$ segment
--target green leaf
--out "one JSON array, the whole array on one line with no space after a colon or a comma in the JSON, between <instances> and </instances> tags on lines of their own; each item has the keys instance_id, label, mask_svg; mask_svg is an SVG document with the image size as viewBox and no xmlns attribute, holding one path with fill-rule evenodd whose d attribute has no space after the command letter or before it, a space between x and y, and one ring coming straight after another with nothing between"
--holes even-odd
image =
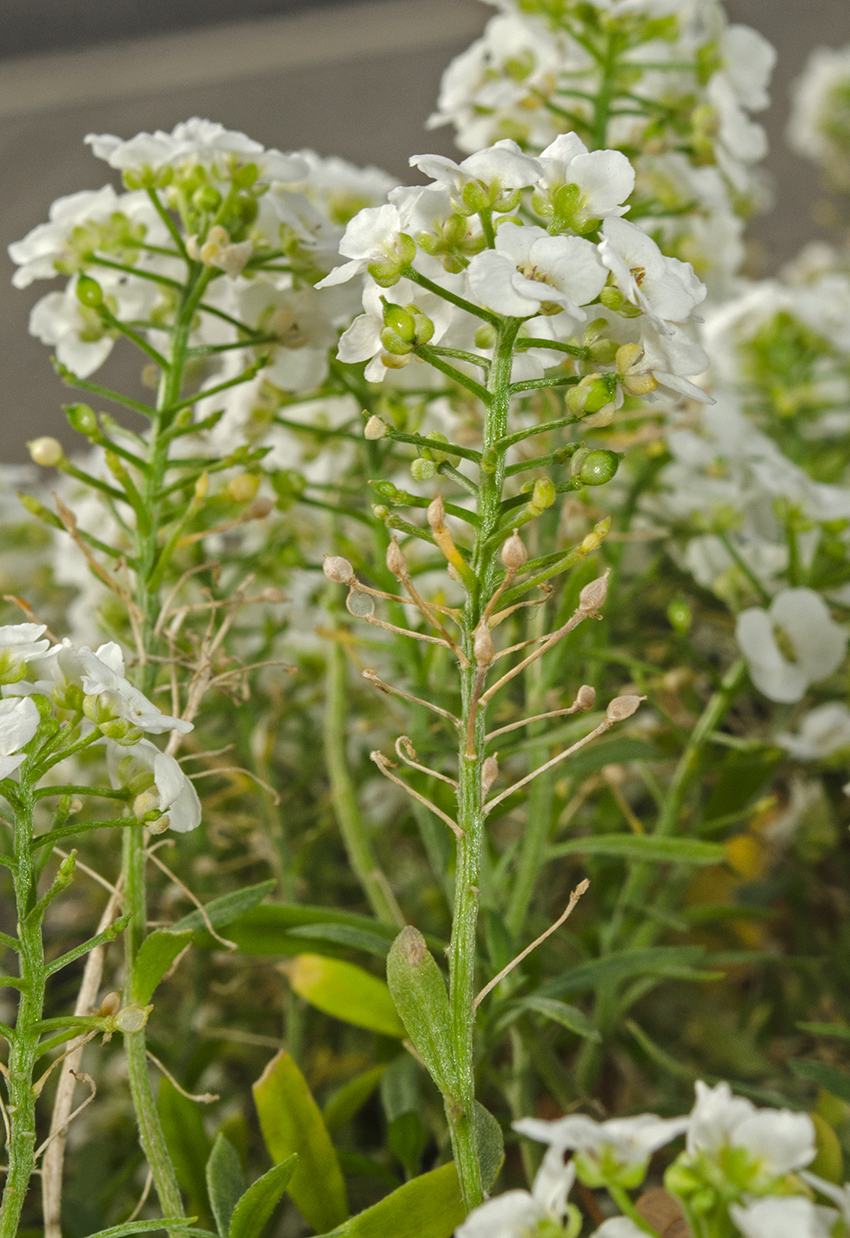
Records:
<instances>
[{"instance_id":1,"label":"green leaf","mask_svg":"<svg viewBox=\"0 0 850 1238\"><path fill-rule=\"evenodd\" d=\"M254 907L228 924L228 935L243 952L258 955L296 955L305 951L309 943L316 953L338 956L347 948L362 949L385 956L397 933L397 929L370 917L321 906L271 903ZM206 934L200 937L199 943L208 947L214 943ZM440 950L444 943L428 938L431 949Z\"/></svg>"},{"instance_id":2,"label":"green leaf","mask_svg":"<svg viewBox=\"0 0 850 1238\"><path fill-rule=\"evenodd\" d=\"M392 1037L405 1038L405 1029L398 1015L386 983L357 965L316 954L301 954L289 964L283 964L292 989L308 1002L324 1012L343 1021Z\"/></svg>"},{"instance_id":3,"label":"green leaf","mask_svg":"<svg viewBox=\"0 0 850 1238\"><path fill-rule=\"evenodd\" d=\"M158 1232L164 1230L185 1235L189 1238L217 1238L210 1231L193 1227L191 1218L176 1217L172 1218L159 1218L129 1222L105 1229L92 1234L89 1238L123 1238L130 1235Z\"/></svg>"},{"instance_id":4,"label":"green leaf","mask_svg":"<svg viewBox=\"0 0 850 1238\"><path fill-rule=\"evenodd\" d=\"M602 1038L600 1033L589 1018L578 1008L558 1000L537 995L531 995L511 1004L520 1010L530 1010L551 1021L556 1022L580 1036L598 1043Z\"/></svg>"},{"instance_id":5,"label":"green leaf","mask_svg":"<svg viewBox=\"0 0 850 1238\"><path fill-rule=\"evenodd\" d=\"M336 1154L321 1114L301 1072L289 1054L281 1051L270 1062L253 1088L255 1102L265 1143L274 1162L279 1165L297 1152L299 1159L288 1187L291 1198L308 1223L321 1235L348 1219L348 1209L345 1185Z\"/></svg>"},{"instance_id":6,"label":"green leaf","mask_svg":"<svg viewBox=\"0 0 850 1238\"><path fill-rule=\"evenodd\" d=\"M331 1097L323 1109L323 1118L328 1129L332 1131L346 1124L359 1110L377 1088L387 1068L385 1064L379 1064L354 1077L336 1091Z\"/></svg>"},{"instance_id":7,"label":"green leaf","mask_svg":"<svg viewBox=\"0 0 850 1238\"><path fill-rule=\"evenodd\" d=\"M796 1059L789 1062L790 1067L797 1075L814 1083L842 1101L850 1103L850 1075L832 1066L819 1062Z\"/></svg>"},{"instance_id":8,"label":"green leaf","mask_svg":"<svg viewBox=\"0 0 850 1238\"><path fill-rule=\"evenodd\" d=\"M456 1071L452 1048L450 1011L446 987L443 977L420 932L412 926L406 926L397 936L387 957L387 979L394 1003L412 1042L442 1094L452 1095Z\"/></svg>"},{"instance_id":9,"label":"green leaf","mask_svg":"<svg viewBox=\"0 0 850 1238\"><path fill-rule=\"evenodd\" d=\"M548 853L549 859L579 854L608 856L636 861L678 863L692 865L710 865L722 862L725 855L724 847L720 844L694 839L621 833L598 835L572 839L549 848Z\"/></svg>"},{"instance_id":10,"label":"green leaf","mask_svg":"<svg viewBox=\"0 0 850 1238\"><path fill-rule=\"evenodd\" d=\"M206 1220L209 1216L205 1171L211 1148L211 1142L205 1132L199 1105L180 1094L167 1078L163 1078L160 1082L157 1104L158 1113L178 1181L188 1196L190 1211Z\"/></svg>"},{"instance_id":11,"label":"green leaf","mask_svg":"<svg viewBox=\"0 0 850 1238\"><path fill-rule=\"evenodd\" d=\"M148 935L142 943L137 956L134 977L133 1000L141 1005L147 1005L165 974L192 939L192 931L178 932L168 929L157 929Z\"/></svg>"},{"instance_id":12,"label":"green leaf","mask_svg":"<svg viewBox=\"0 0 850 1238\"><path fill-rule=\"evenodd\" d=\"M215 927L225 925L254 908L275 888L276 881L273 879L241 889L213 900L204 906L204 911L209 921ZM171 933L189 930L205 930L206 922L201 911L197 910L185 916L171 927Z\"/></svg>"},{"instance_id":13,"label":"green leaf","mask_svg":"<svg viewBox=\"0 0 850 1238\"><path fill-rule=\"evenodd\" d=\"M412 1111L407 1111L398 1115L390 1125L387 1134L387 1145L400 1162L408 1178L415 1178L421 1167L421 1158L430 1134L418 1114Z\"/></svg>"},{"instance_id":14,"label":"green leaf","mask_svg":"<svg viewBox=\"0 0 850 1238\"><path fill-rule=\"evenodd\" d=\"M241 1163L237 1151L224 1135L218 1134L206 1166L205 1175L209 1197L218 1230L222 1238L228 1238L232 1215L237 1204L245 1189L245 1181Z\"/></svg>"},{"instance_id":15,"label":"green leaf","mask_svg":"<svg viewBox=\"0 0 850 1238\"><path fill-rule=\"evenodd\" d=\"M295 945L320 944L326 942L352 949L358 949L385 959L391 944L390 940L373 932L343 924L297 925L289 930L288 936L295 940Z\"/></svg>"},{"instance_id":16,"label":"green leaf","mask_svg":"<svg viewBox=\"0 0 850 1238\"><path fill-rule=\"evenodd\" d=\"M484 1190L488 1193L495 1182L504 1160L504 1139L502 1130L497 1120L480 1102L476 1101L474 1111L475 1134Z\"/></svg>"},{"instance_id":17,"label":"green leaf","mask_svg":"<svg viewBox=\"0 0 850 1238\"><path fill-rule=\"evenodd\" d=\"M813 1035L817 1035L837 1038L839 1039L850 1040L850 1026L843 1024L836 1024L812 1022L797 1022L796 1027Z\"/></svg>"},{"instance_id":18,"label":"green leaf","mask_svg":"<svg viewBox=\"0 0 850 1238\"><path fill-rule=\"evenodd\" d=\"M327 1238L450 1238L466 1214L454 1165L449 1164L415 1179L400 1187L375 1205L354 1217L332 1232Z\"/></svg>"},{"instance_id":19,"label":"green leaf","mask_svg":"<svg viewBox=\"0 0 850 1238\"><path fill-rule=\"evenodd\" d=\"M249 1187L238 1202L233 1213L229 1234L229 1238L258 1238L261 1232L290 1182L297 1165L297 1156L293 1155L286 1160L275 1166Z\"/></svg>"},{"instance_id":20,"label":"green leaf","mask_svg":"<svg viewBox=\"0 0 850 1238\"><path fill-rule=\"evenodd\" d=\"M703 947L697 946L666 947L665 946L640 948L635 950L615 952L602 958L582 963L541 986L537 992L538 996L553 996L590 990L601 984L619 981L640 975L668 975L675 974L677 978L691 978L688 969L705 955Z\"/></svg>"}]
</instances>

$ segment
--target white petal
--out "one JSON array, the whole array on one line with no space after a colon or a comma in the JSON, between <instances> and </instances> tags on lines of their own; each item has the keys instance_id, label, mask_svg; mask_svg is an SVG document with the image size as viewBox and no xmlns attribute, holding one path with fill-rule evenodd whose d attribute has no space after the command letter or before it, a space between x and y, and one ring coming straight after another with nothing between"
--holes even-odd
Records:
<instances>
[{"instance_id":1,"label":"white petal","mask_svg":"<svg viewBox=\"0 0 850 1238\"><path fill-rule=\"evenodd\" d=\"M538 312L541 298L532 301L518 293L513 286L513 278L517 270L510 258L489 249L474 256L466 272L468 283L473 296L483 305L497 313L518 317L525 317Z\"/></svg>"},{"instance_id":2,"label":"white petal","mask_svg":"<svg viewBox=\"0 0 850 1238\"><path fill-rule=\"evenodd\" d=\"M472 1211L455 1232L455 1238L517 1238L525 1232L532 1231L538 1222L545 1218L540 1206L527 1191L513 1190L488 1201Z\"/></svg>"},{"instance_id":3,"label":"white petal","mask_svg":"<svg viewBox=\"0 0 850 1238\"><path fill-rule=\"evenodd\" d=\"M746 1149L763 1163L764 1171L772 1176L778 1176L804 1167L812 1161L816 1154L814 1125L807 1113L796 1113L786 1110L763 1109L741 1122L734 1132L734 1146Z\"/></svg>"},{"instance_id":4,"label":"white petal","mask_svg":"<svg viewBox=\"0 0 850 1238\"><path fill-rule=\"evenodd\" d=\"M6 778L20 766L25 758L23 753L12 756L0 756L0 778Z\"/></svg>"},{"instance_id":5,"label":"white petal","mask_svg":"<svg viewBox=\"0 0 850 1238\"><path fill-rule=\"evenodd\" d=\"M0 755L7 757L20 751L34 736L39 726L40 715L37 707L30 697L14 697L0 700Z\"/></svg>"},{"instance_id":6,"label":"white petal","mask_svg":"<svg viewBox=\"0 0 850 1238\"><path fill-rule=\"evenodd\" d=\"M744 1238L830 1238L831 1228L837 1216L832 1210L818 1208L808 1199L802 1196L771 1197L767 1196L746 1207L734 1204L730 1208L731 1216Z\"/></svg>"}]
</instances>

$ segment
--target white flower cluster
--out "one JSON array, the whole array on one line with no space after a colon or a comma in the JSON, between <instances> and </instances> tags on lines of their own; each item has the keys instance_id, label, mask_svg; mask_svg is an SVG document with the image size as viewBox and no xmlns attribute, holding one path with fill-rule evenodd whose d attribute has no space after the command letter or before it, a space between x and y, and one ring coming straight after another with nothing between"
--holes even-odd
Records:
<instances>
[{"instance_id":1,"label":"white flower cluster","mask_svg":"<svg viewBox=\"0 0 850 1238\"><path fill-rule=\"evenodd\" d=\"M704 392L687 379L703 372L708 359L683 328L706 293L690 265L666 256L644 231L622 218L635 176L626 156L611 150L590 152L573 133L557 137L538 157L525 154L508 138L457 162L435 155L414 156L410 163L432 179L431 186L394 188L387 204L362 211L347 226L339 251L348 261L319 282L318 289L335 287L359 276L364 279L363 313L342 336L338 357L347 362L368 361L366 376L373 382L408 365L417 345L447 342L486 363L492 357L493 337L464 303L496 315L521 319L523 336L541 342L516 354L513 380L533 380L564 360L557 344L579 343L590 318L599 372L582 380L586 388L603 374L610 376L610 393L594 411L621 403L625 393L647 395L657 387L705 400Z\"/></svg>"},{"instance_id":2,"label":"white flower cluster","mask_svg":"<svg viewBox=\"0 0 850 1238\"><path fill-rule=\"evenodd\" d=\"M65 288L42 297L31 312L30 331L55 349L58 361L84 379L96 371L109 354L123 324L141 332L155 346L163 347L176 289L187 280L187 264L200 263L212 276L190 342L193 347L239 343L236 321L259 335L271 362L266 377L282 390L299 392L317 387L327 372L327 350L352 314L349 296L314 290L314 282L333 265L343 225L355 211L384 197L394 181L378 169L357 169L339 159L323 160L311 151L285 155L215 123L197 118L178 124L172 132L141 133L126 141L111 135L88 135L93 153L121 173L127 191L119 192L109 185L56 200L47 220L8 248L17 267L13 283L24 288L35 280L69 276ZM247 347L227 359L230 369L255 356ZM96 279L97 289L79 282L82 275Z\"/></svg>"},{"instance_id":3,"label":"white flower cluster","mask_svg":"<svg viewBox=\"0 0 850 1238\"><path fill-rule=\"evenodd\" d=\"M599 1122L579 1114L552 1121L525 1118L513 1124L519 1133L549 1145L531 1192L512 1190L476 1208L457 1230L457 1238L549 1238L578 1234L581 1223L576 1210L567 1200L575 1179L594 1189L607 1185L620 1190L639 1187L646 1175L652 1153L684 1133L687 1146L669 1169L665 1180L669 1190L680 1198L687 1215L689 1199L699 1192L702 1216L715 1207L717 1227L704 1232L729 1233L729 1215L744 1238L829 1238L839 1217L850 1218L850 1187L841 1188L804 1172L816 1155L814 1124L808 1115L785 1110L758 1109L749 1100L734 1096L726 1082L712 1088L698 1081L694 1109L682 1118L662 1119L651 1114ZM638 1238L647 1231L626 1215L609 1218L594 1233L593 1238ZM838 1210L813 1203L813 1189L838 1204Z\"/></svg>"},{"instance_id":4,"label":"white flower cluster","mask_svg":"<svg viewBox=\"0 0 850 1238\"><path fill-rule=\"evenodd\" d=\"M180 833L193 829L201 822L201 808L196 792L176 760L143 738L143 734L188 733L193 724L164 714L126 679L123 655L115 641L104 644L94 651L87 647L76 648L67 640L52 646L43 624L24 623L0 627L0 778L6 778L20 768L27 756L26 747L35 737L41 723L43 709L56 708L65 720L70 719L106 737L110 771L115 786L128 786L135 795L134 813L156 833L169 827Z\"/></svg>"},{"instance_id":5,"label":"white flower cluster","mask_svg":"<svg viewBox=\"0 0 850 1238\"><path fill-rule=\"evenodd\" d=\"M819 47L811 55L803 73L794 85L793 102L787 133L789 145L802 157L816 161L821 165L831 186L845 190L850 189L850 45L838 49Z\"/></svg>"},{"instance_id":6,"label":"white flower cluster","mask_svg":"<svg viewBox=\"0 0 850 1238\"><path fill-rule=\"evenodd\" d=\"M763 204L765 193L756 166L768 150L764 130L749 115L768 106L767 89L775 59L774 49L756 30L728 23L719 0L654 0L550 4L542 0L488 0L502 11L488 22L482 37L456 59L444 74L438 107L429 125L454 124L461 149L471 152L506 136L536 152L566 130L574 130L593 145L636 151L638 215L647 213L642 224L694 264L702 277L720 292L727 287L743 256L741 215Z\"/></svg>"}]
</instances>

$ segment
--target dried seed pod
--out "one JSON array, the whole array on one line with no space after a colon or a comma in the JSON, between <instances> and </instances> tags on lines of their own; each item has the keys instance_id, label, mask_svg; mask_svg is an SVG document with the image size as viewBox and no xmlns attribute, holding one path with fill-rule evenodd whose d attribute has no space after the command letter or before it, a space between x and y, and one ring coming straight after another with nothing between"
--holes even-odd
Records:
<instances>
[{"instance_id":1,"label":"dried seed pod","mask_svg":"<svg viewBox=\"0 0 850 1238\"><path fill-rule=\"evenodd\" d=\"M501 549L500 556L502 562L509 571L516 572L524 567L528 558L528 553L522 540L515 529L512 534L504 543Z\"/></svg>"},{"instance_id":2,"label":"dried seed pod","mask_svg":"<svg viewBox=\"0 0 850 1238\"><path fill-rule=\"evenodd\" d=\"M397 578L403 578L407 573L407 565L405 557L394 536L391 540L386 553L386 565L389 571Z\"/></svg>"},{"instance_id":3,"label":"dried seed pod","mask_svg":"<svg viewBox=\"0 0 850 1238\"><path fill-rule=\"evenodd\" d=\"M97 1011L98 1015L103 1017L114 1016L121 1008L122 994L117 991L113 991L106 994L103 998Z\"/></svg>"},{"instance_id":4,"label":"dried seed pod","mask_svg":"<svg viewBox=\"0 0 850 1238\"><path fill-rule=\"evenodd\" d=\"M377 440L383 437L387 431L387 425L378 417L372 414L367 421L364 428L364 437L368 440Z\"/></svg>"},{"instance_id":5,"label":"dried seed pod","mask_svg":"<svg viewBox=\"0 0 850 1238\"><path fill-rule=\"evenodd\" d=\"M625 720L634 714L646 697L637 695L627 694L615 698L607 705L606 718L609 722L619 722Z\"/></svg>"},{"instance_id":6,"label":"dried seed pod","mask_svg":"<svg viewBox=\"0 0 850 1238\"><path fill-rule=\"evenodd\" d=\"M579 611L586 615L595 615L606 600L608 589L608 570L604 575L591 582L582 589L579 598Z\"/></svg>"},{"instance_id":7,"label":"dried seed pod","mask_svg":"<svg viewBox=\"0 0 850 1238\"><path fill-rule=\"evenodd\" d=\"M476 663L479 668L485 668L490 666L495 656L495 645L488 624L483 621L475 629L473 645L473 652Z\"/></svg>"},{"instance_id":8,"label":"dried seed pod","mask_svg":"<svg viewBox=\"0 0 850 1238\"><path fill-rule=\"evenodd\" d=\"M350 584L356 583L356 577L352 565L346 558L339 556L325 556L323 564L324 575L332 582Z\"/></svg>"},{"instance_id":9,"label":"dried seed pod","mask_svg":"<svg viewBox=\"0 0 850 1238\"><path fill-rule=\"evenodd\" d=\"M445 524L445 506L441 495L438 495L430 504L427 510L427 518L429 526L435 531L444 528Z\"/></svg>"},{"instance_id":10,"label":"dried seed pod","mask_svg":"<svg viewBox=\"0 0 850 1238\"><path fill-rule=\"evenodd\" d=\"M582 711L587 711L593 708L596 698L596 691L591 685L582 685L579 690L576 696L576 703Z\"/></svg>"},{"instance_id":11,"label":"dried seed pod","mask_svg":"<svg viewBox=\"0 0 850 1238\"><path fill-rule=\"evenodd\" d=\"M484 761L482 767L481 776L482 796L486 797L498 777L499 771L498 762L495 756L489 756Z\"/></svg>"}]
</instances>

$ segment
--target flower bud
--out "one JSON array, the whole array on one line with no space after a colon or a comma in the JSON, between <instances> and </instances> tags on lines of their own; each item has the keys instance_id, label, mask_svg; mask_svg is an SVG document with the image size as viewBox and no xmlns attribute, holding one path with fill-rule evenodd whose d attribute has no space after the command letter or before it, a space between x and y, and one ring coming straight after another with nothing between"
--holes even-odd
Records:
<instances>
[{"instance_id":1,"label":"flower bud","mask_svg":"<svg viewBox=\"0 0 850 1238\"><path fill-rule=\"evenodd\" d=\"M607 597L609 572L607 570L604 575L592 581L581 590L579 597L579 611L587 615L595 615L603 605Z\"/></svg>"},{"instance_id":2,"label":"flower bud","mask_svg":"<svg viewBox=\"0 0 850 1238\"><path fill-rule=\"evenodd\" d=\"M418 345L427 344L434 335L435 327L433 322L428 316L418 311L414 314L415 332L415 343Z\"/></svg>"},{"instance_id":3,"label":"flower bud","mask_svg":"<svg viewBox=\"0 0 850 1238\"><path fill-rule=\"evenodd\" d=\"M385 326L406 342L411 343L415 340L416 329L414 315L407 309L395 304L385 302L383 314Z\"/></svg>"},{"instance_id":4,"label":"flower bud","mask_svg":"<svg viewBox=\"0 0 850 1238\"><path fill-rule=\"evenodd\" d=\"M145 1026L152 1006L126 1006L115 1017L115 1028L124 1033L135 1033L141 1031Z\"/></svg>"},{"instance_id":5,"label":"flower bud","mask_svg":"<svg viewBox=\"0 0 850 1238\"><path fill-rule=\"evenodd\" d=\"M351 585L356 583L356 577L351 563L345 558L341 556L329 556L325 555L323 563L323 572L327 579L335 583L342 583Z\"/></svg>"},{"instance_id":6,"label":"flower bud","mask_svg":"<svg viewBox=\"0 0 850 1238\"><path fill-rule=\"evenodd\" d=\"M623 294L614 286L604 287L599 295L599 302L606 308L616 312L622 307L624 300Z\"/></svg>"},{"instance_id":7,"label":"flower bud","mask_svg":"<svg viewBox=\"0 0 850 1238\"><path fill-rule=\"evenodd\" d=\"M496 333L493 327L487 323L475 331L474 341L476 348L485 350L494 347L496 340Z\"/></svg>"},{"instance_id":8,"label":"flower bud","mask_svg":"<svg viewBox=\"0 0 850 1238\"><path fill-rule=\"evenodd\" d=\"M693 613L687 602L682 597L671 602L667 609L667 617L675 631L681 634L687 633L693 623Z\"/></svg>"},{"instance_id":9,"label":"flower bud","mask_svg":"<svg viewBox=\"0 0 850 1238\"><path fill-rule=\"evenodd\" d=\"M88 405L80 403L63 406L69 423L74 430L88 436L94 436L98 431L98 423L94 412Z\"/></svg>"},{"instance_id":10,"label":"flower bud","mask_svg":"<svg viewBox=\"0 0 850 1238\"><path fill-rule=\"evenodd\" d=\"M615 407L613 402L605 406L603 409L584 418L582 428L599 428L607 426L613 421L615 413Z\"/></svg>"},{"instance_id":11,"label":"flower bud","mask_svg":"<svg viewBox=\"0 0 850 1238\"><path fill-rule=\"evenodd\" d=\"M576 702L580 710L587 711L593 708L596 698L596 691L591 685L582 685L579 690L576 696Z\"/></svg>"},{"instance_id":12,"label":"flower bud","mask_svg":"<svg viewBox=\"0 0 850 1238\"><path fill-rule=\"evenodd\" d=\"M604 484L611 480L615 475L622 457L620 453L604 449L599 449L590 452L582 461L578 470L578 478L585 485L594 486Z\"/></svg>"},{"instance_id":13,"label":"flower bud","mask_svg":"<svg viewBox=\"0 0 850 1238\"><path fill-rule=\"evenodd\" d=\"M433 461L422 458L417 458L410 463L410 471L412 478L416 481L425 481L430 479L436 474L437 466Z\"/></svg>"},{"instance_id":14,"label":"flower bud","mask_svg":"<svg viewBox=\"0 0 850 1238\"><path fill-rule=\"evenodd\" d=\"M483 619L475 629L473 643L473 652L476 663L479 668L485 668L490 666L495 656L495 644L488 624Z\"/></svg>"},{"instance_id":15,"label":"flower bud","mask_svg":"<svg viewBox=\"0 0 850 1238\"><path fill-rule=\"evenodd\" d=\"M500 553L500 557L503 564L509 571L516 572L522 569L526 564L528 557L527 551L522 540L518 534L518 530L514 530L511 536L504 542Z\"/></svg>"},{"instance_id":16,"label":"flower bud","mask_svg":"<svg viewBox=\"0 0 850 1238\"><path fill-rule=\"evenodd\" d=\"M589 350L590 360L598 365L609 365L613 363L618 356L620 350L615 340L602 338L596 341L589 346Z\"/></svg>"},{"instance_id":17,"label":"flower bud","mask_svg":"<svg viewBox=\"0 0 850 1238\"><path fill-rule=\"evenodd\" d=\"M380 338L382 346L393 356L406 356L413 352L415 346L398 334L392 328L386 327L380 332Z\"/></svg>"},{"instance_id":18,"label":"flower bud","mask_svg":"<svg viewBox=\"0 0 850 1238\"><path fill-rule=\"evenodd\" d=\"M99 283L88 275L79 275L76 288L77 297L82 305L92 308L99 308L103 303L103 292Z\"/></svg>"},{"instance_id":19,"label":"flower bud","mask_svg":"<svg viewBox=\"0 0 850 1238\"><path fill-rule=\"evenodd\" d=\"M387 429L387 425L378 417L372 414L367 421L364 428L364 437L368 440L372 441L380 439L385 436Z\"/></svg>"},{"instance_id":20,"label":"flower bud","mask_svg":"<svg viewBox=\"0 0 850 1238\"><path fill-rule=\"evenodd\" d=\"M260 483L260 478L257 474L243 473L231 479L226 488L227 496L236 503L249 502L256 496Z\"/></svg>"},{"instance_id":21,"label":"flower bud","mask_svg":"<svg viewBox=\"0 0 850 1238\"><path fill-rule=\"evenodd\" d=\"M47 435L28 442L27 445L33 462L43 467L57 467L64 459L64 451L60 442L54 438Z\"/></svg>"},{"instance_id":22,"label":"flower bud","mask_svg":"<svg viewBox=\"0 0 850 1238\"><path fill-rule=\"evenodd\" d=\"M488 756L484 761L482 765L481 776L481 782L482 798L486 796L498 777L499 771L498 763L495 756Z\"/></svg>"},{"instance_id":23,"label":"flower bud","mask_svg":"<svg viewBox=\"0 0 850 1238\"><path fill-rule=\"evenodd\" d=\"M438 495L429 505L427 512L427 520L431 529L435 531L445 527L445 506L441 495Z\"/></svg>"},{"instance_id":24,"label":"flower bud","mask_svg":"<svg viewBox=\"0 0 850 1238\"><path fill-rule=\"evenodd\" d=\"M214 186L207 184L196 190L192 197L192 203L196 210L207 212L213 212L217 210L221 203L221 194Z\"/></svg>"},{"instance_id":25,"label":"flower bud","mask_svg":"<svg viewBox=\"0 0 850 1238\"><path fill-rule=\"evenodd\" d=\"M133 816L138 820L142 820L150 813L155 811L159 812L160 802L159 792L154 787L144 791L135 797L132 807Z\"/></svg>"},{"instance_id":26,"label":"flower bud","mask_svg":"<svg viewBox=\"0 0 850 1238\"><path fill-rule=\"evenodd\" d=\"M403 552L396 541L394 536L390 542L386 554L386 565L389 571L397 578L401 578L407 574L407 563Z\"/></svg>"},{"instance_id":27,"label":"flower bud","mask_svg":"<svg viewBox=\"0 0 850 1238\"><path fill-rule=\"evenodd\" d=\"M549 478L541 478L536 481L533 488L531 502L531 506L537 513L541 512L551 506L555 502L556 492L554 484Z\"/></svg>"},{"instance_id":28,"label":"flower bud","mask_svg":"<svg viewBox=\"0 0 850 1238\"><path fill-rule=\"evenodd\" d=\"M619 722L625 720L634 714L646 697L628 694L614 698L607 706L606 719L610 722Z\"/></svg>"}]
</instances>

